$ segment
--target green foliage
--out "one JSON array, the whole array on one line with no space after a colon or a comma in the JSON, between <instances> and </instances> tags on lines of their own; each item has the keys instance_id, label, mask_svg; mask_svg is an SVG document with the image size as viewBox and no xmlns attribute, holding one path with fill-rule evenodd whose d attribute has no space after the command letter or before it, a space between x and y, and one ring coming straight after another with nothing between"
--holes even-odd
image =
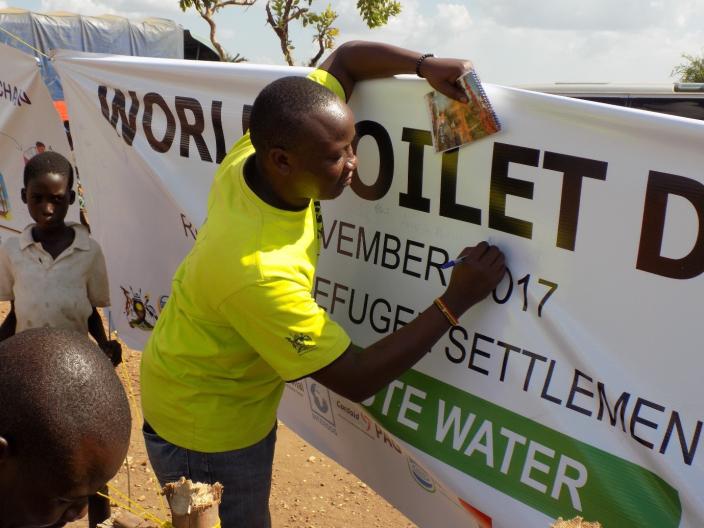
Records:
<instances>
[{"instance_id":1,"label":"green foliage","mask_svg":"<svg viewBox=\"0 0 704 528\"><path fill-rule=\"evenodd\" d=\"M198 11L212 9L217 2L210 0L179 0L179 5L182 11L186 12L185 11L190 8L194 8Z\"/></svg>"},{"instance_id":2,"label":"green foliage","mask_svg":"<svg viewBox=\"0 0 704 528\"><path fill-rule=\"evenodd\" d=\"M358 11L369 28L373 29L387 24L389 19L401 13L401 3L393 0L358 0L357 5Z\"/></svg>"},{"instance_id":3,"label":"green foliage","mask_svg":"<svg viewBox=\"0 0 704 528\"><path fill-rule=\"evenodd\" d=\"M704 56L695 56L684 53L680 56L687 61L672 69L671 76L679 78L679 82L704 83Z\"/></svg>"},{"instance_id":4,"label":"green foliage","mask_svg":"<svg viewBox=\"0 0 704 528\"><path fill-rule=\"evenodd\" d=\"M324 49L333 49L335 39L339 34L339 29L332 26L338 16L336 12L331 9L329 5L322 13L309 12L302 16L302 22L304 27L313 26L315 30L314 41L322 41Z\"/></svg>"},{"instance_id":5,"label":"green foliage","mask_svg":"<svg viewBox=\"0 0 704 528\"><path fill-rule=\"evenodd\" d=\"M311 9L314 0L269 0L266 5L267 15L267 21L279 38L282 52L287 63L293 66L293 58L291 53L295 48L290 38L289 27L292 22L299 21L304 28L310 27L314 29L313 41L318 44L318 51L308 62L308 66L315 66L325 51L333 49L335 45L335 40L339 35L339 29L333 25L338 16L329 3L325 10L318 12ZM357 0L358 11L369 28L375 28L385 25L391 17L398 15L401 10L401 3L393 0ZM183 1L207 1L205 0L180 0Z\"/></svg>"}]
</instances>

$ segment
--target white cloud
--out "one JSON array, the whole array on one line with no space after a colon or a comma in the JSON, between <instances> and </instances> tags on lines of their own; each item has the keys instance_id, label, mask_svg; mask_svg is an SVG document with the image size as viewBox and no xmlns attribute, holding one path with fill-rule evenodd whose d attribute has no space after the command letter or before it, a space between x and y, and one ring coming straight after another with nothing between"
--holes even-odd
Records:
<instances>
[{"instance_id":1,"label":"white cloud","mask_svg":"<svg viewBox=\"0 0 704 528\"><path fill-rule=\"evenodd\" d=\"M497 24L508 27L540 28L557 30L561 29L607 31L637 31L645 29L668 28L675 28L681 23L688 27L695 28L700 25L701 15L704 10L704 0L673 0L666 2L659 0L647 2L640 0L622 0L618 2L611 0L542 0L537 2L533 0L477 0L472 6L472 15L493 19Z\"/></svg>"},{"instance_id":2,"label":"white cloud","mask_svg":"<svg viewBox=\"0 0 704 528\"><path fill-rule=\"evenodd\" d=\"M230 40L236 38L237 33L234 29L226 27L218 27L216 36L221 39L226 40Z\"/></svg>"},{"instance_id":3,"label":"white cloud","mask_svg":"<svg viewBox=\"0 0 704 528\"><path fill-rule=\"evenodd\" d=\"M508 27L553 29L594 30L629 30L652 25L663 19L667 9L661 4L643 5L642 0L625 0L615 3L611 0L592 0L588 2L581 0L544 0L537 2L529 0L479 0L475 5L479 13L484 17L494 20L497 24Z\"/></svg>"},{"instance_id":4,"label":"white cloud","mask_svg":"<svg viewBox=\"0 0 704 528\"><path fill-rule=\"evenodd\" d=\"M680 0L643 2L639 0L624 0L616 4L609 0L540 0L476 0L470 4L443 2L435 3L410 0L403 3L404 12L385 27L369 32L357 19L353 4L348 9L341 28L342 40L357 38L380 40L419 51L471 59L477 67L481 77L489 82L508 84L523 84L561 81L584 82L606 81L619 82L671 82L670 72L681 60L681 52L700 54L704 45L704 31L698 22L704 12L704 0Z\"/></svg>"},{"instance_id":5,"label":"white cloud","mask_svg":"<svg viewBox=\"0 0 704 528\"><path fill-rule=\"evenodd\" d=\"M436 24L438 30L451 31L453 35L457 32L466 31L472 23L472 19L466 6L455 4L443 4L438 4L438 14Z\"/></svg>"}]
</instances>

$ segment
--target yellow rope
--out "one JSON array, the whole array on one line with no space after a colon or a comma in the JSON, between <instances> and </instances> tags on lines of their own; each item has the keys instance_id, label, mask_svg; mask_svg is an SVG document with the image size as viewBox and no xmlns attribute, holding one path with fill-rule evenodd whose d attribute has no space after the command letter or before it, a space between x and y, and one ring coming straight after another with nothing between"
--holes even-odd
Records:
<instances>
[{"instance_id":1,"label":"yellow rope","mask_svg":"<svg viewBox=\"0 0 704 528\"><path fill-rule=\"evenodd\" d=\"M45 54L40 50L31 45L21 38L0 26L0 31L2 31L8 35L31 49L38 54L45 58L50 59L49 55Z\"/></svg>"},{"instance_id":2,"label":"yellow rope","mask_svg":"<svg viewBox=\"0 0 704 528\"><path fill-rule=\"evenodd\" d=\"M143 419L141 415L141 411L139 406L137 403L128 369L128 354L123 355L122 368L123 376L128 389L128 394L138 420L141 423ZM153 491L159 496L160 502L160 506L162 514L166 514L167 509L164 498L160 490L157 486L155 481ZM112 333L109 328L109 330L112 339ZM127 469L129 477L129 465ZM117 332L115 331L115 337L117 337Z\"/></svg>"},{"instance_id":3,"label":"yellow rope","mask_svg":"<svg viewBox=\"0 0 704 528\"><path fill-rule=\"evenodd\" d=\"M108 486L111 492L115 492L123 498L128 500L128 505L118 500L114 496L110 496L99 492L97 494L108 499L117 505L117 506L146 520L150 520L157 523L162 528L173 528L172 523L161 519L147 511L145 508L128 498L118 490L109 485ZM221 528L221 523L220 520L211 528ZM130 507L130 503L142 510L142 513Z\"/></svg>"},{"instance_id":4,"label":"yellow rope","mask_svg":"<svg viewBox=\"0 0 704 528\"><path fill-rule=\"evenodd\" d=\"M117 490L109 486L110 491L114 492L128 500L127 504L117 499L113 496L111 496L98 492L99 495L108 499L121 508L142 518L156 522L159 526L164 527L172 526L170 522L163 520L147 511L145 508L133 501L127 498ZM137 506L142 512L132 508L130 504Z\"/></svg>"}]
</instances>

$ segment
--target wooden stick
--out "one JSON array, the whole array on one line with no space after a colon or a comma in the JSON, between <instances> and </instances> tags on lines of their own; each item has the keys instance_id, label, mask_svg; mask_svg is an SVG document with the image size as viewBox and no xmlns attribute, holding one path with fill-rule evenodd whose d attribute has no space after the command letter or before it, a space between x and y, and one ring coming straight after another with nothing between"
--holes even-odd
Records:
<instances>
[{"instance_id":1,"label":"wooden stick","mask_svg":"<svg viewBox=\"0 0 704 528\"><path fill-rule=\"evenodd\" d=\"M175 528L214 528L219 525L219 506L224 486L218 483L213 484L195 483L182 477L179 481L166 484L163 489L164 494L167 498L172 512L172 523Z\"/></svg>"}]
</instances>

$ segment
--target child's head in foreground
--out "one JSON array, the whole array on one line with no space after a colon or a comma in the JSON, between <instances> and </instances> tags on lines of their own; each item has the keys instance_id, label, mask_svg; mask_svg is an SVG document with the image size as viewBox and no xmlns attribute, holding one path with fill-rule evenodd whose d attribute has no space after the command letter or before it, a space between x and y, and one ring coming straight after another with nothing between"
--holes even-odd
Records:
<instances>
[{"instance_id":1,"label":"child's head in foreground","mask_svg":"<svg viewBox=\"0 0 704 528\"><path fill-rule=\"evenodd\" d=\"M58 527L84 516L87 510L87 500L106 484L120 468L128 449L131 426L130 410L124 390L110 362L92 341L77 332L58 329L38 328L22 332L0 343L0 528Z\"/></svg>"},{"instance_id":2,"label":"child's head in foreground","mask_svg":"<svg viewBox=\"0 0 704 528\"><path fill-rule=\"evenodd\" d=\"M75 191L73 191L73 169L70 162L61 154L51 151L46 151L31 158L25 166L23 178L24 186L21 192L22 201L27 205L31 217L41 229L62 228L69 207L75 200Z\"/></svg>"}]
</instances>

